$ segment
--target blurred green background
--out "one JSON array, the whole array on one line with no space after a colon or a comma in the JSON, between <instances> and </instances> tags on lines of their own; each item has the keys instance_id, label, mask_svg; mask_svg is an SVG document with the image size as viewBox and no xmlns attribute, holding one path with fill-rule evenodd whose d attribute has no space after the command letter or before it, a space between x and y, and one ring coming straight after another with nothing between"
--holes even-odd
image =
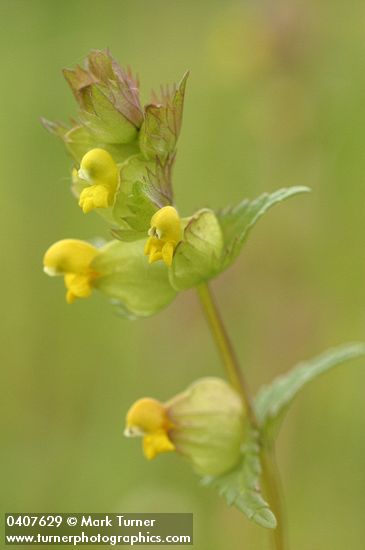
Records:
<instances>
[{"instance_id":1,"label":"blurred green background","mask_svg":"<svg viewBox=\"0 0 365 550\"><path fill-rule=\"evenodd\" d=\"M122 435L125 412L135 399L147 394L166 400L200 376L223 374L194 292L183 293L167 310L145 321L129 322L118 319L101 295L67 306L62 283L43 276L41 255L52 242L65 237L108 237L108 229L97 215L83 216L69 190L70 162L61 144L41 127L39 117L64 120L78 113L60 69L80 62L90 49L109 47L121 64L130 65L140 75L143 100L147 102L151 88L178 80L187 68L191 70L174 180L177 204L184 215L203 205L215 208L283 186L306 184L314 191L275 208L254 230L237 264L214 283L215 292L253 391L300 360L342 342L364 339L365 311L364 213L365 207L364 2L318 1L148 0L0 0L1 39L1 122L2 322L2 410L1 492L4 511L192 511L195 515L195 549L217 550L234 548L267 549L267 532L251 524L236 511L228 509L214 492L200 487L189 466L172 453L147 464L142 455L139 441L127 441ZM292 549L363 550L365 537L365 399L365 369L359 365L346 365L319 380L300 396L289 415L278 442L278 456L285 491Z\"/></svg>"}]
</instances>

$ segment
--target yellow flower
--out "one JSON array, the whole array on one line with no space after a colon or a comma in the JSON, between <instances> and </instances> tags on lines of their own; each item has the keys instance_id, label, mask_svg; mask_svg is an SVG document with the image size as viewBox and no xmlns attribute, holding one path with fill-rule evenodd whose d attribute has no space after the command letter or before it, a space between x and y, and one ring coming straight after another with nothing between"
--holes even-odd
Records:
<instances>
[{"instance_id":1,"label":"yellow flower","mask_svg":"<svg viewBox=\"0 0 365 550\"><path fill-rule=\"evenodd\" d=\"M87 152L82 159L78 173L79 178L87 182L89 186L83 189L79 198L79 205L85 214L96 208L107 208L113 205L116 191L119 183L119 171L117 166L111 155L105 150L99 148L95 148Z\"/></svg>"},{"instance_id":2,"label":"yellow flower","mask_svg":"<svg viewBox=\"0 0 365 550\"><path fill-rule=\"evenodd\" d=\"M149 460L161 453L175 451L190 461L196 472L202 475L216 476L228 471L237 464L241 456L241 447L245 440L248 425L246 411L239 395L226 381L216 378L203 378L195 382L183 392L177 395L164 404L152 398L144 398L137 401L127 413L125 435L129 437L143 437L143 452Z\"/></svg>"},{"instance_id":3,"label":"yellow flower","mask_svg":"<svg viewBox=\"0 0 365 550\"><path fill-rule=\"evenodd\" d=\"M98 253L98 249L90 244L81 240L69 239L65 239L55 243L46 251L43 261L45 273L51 276L55 276L60 275L64 276L65 285L67 289L66 300L69 303L73 303L76 298L84 298L89 296L92 291L93 282L97 275L91 268L91 263Z\"/></svg>"},{"instance_id":4,"label":"yellow flower","mask_svg":"<svg viewBox=\"0 0 365 550\"><path fill-rule=\"evenodd\" d=\"M178 213L174 207L170 206L166 206L157 211L152 217L150 225L149 236L145 246L145 254L149 256L149 262L152 263L159 260L163 260L167 266L171 266L175 249L178 243L180 242L182 233L181 224L181 220Z\"/></svg>"},{"instance_id":5,"label":"yellow flower","mask_svg":"<svg viewBox=\"0 0 365 550\"><path fill-rule=\"evenodd\" d=\"M143 450L146 458L152 459L160 453L174 451L175 447L169 438L168 433L172 426L167 414L165 406L158 401L151 398L144 398L137 401L130 409L127 415L125 434L128 437L143 437Z\"/></svg>"}]
</instances>

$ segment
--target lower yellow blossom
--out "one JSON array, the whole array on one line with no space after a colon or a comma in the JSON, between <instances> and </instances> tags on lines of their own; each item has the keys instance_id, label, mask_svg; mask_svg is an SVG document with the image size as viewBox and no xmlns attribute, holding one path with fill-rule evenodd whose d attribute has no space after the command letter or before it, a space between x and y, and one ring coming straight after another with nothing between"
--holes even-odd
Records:
<instances>
[{"instance_id":1,"label":"lower yellow blossom","mask_svg":"<svg viewBox=\"0 0 365 550\"><path fill-rule=\"evenodd\" d=\"M128 437L135 437L139 436L143 437L143 451L147 459L152 459L160 453L174 451L175 447L169 437L169 430L173 427L168 417L167 411L163 404L156 400L149 398L144 398L139 400L132 406L127 415L125 434Z\"/></svg>"},{"instance_id":2,"label":"lower yellow blossom","mask_svg":"<svg viewBox=\"0 0 365 550\"><path fill-rule=\"evenodd\" d=\"M178 243L180 242L182 233L181 224L181 220L178 213L174 207L170 206L166 206L157 211L152 217L150 225L149 236L145 246L145 254L149 256L149 262L152 263L159 260L163 260L167 266L171 266L175 249Z\"/></svg>"},{"instance_id":3,"label":"lower yellow blossom","mask_svg":"<svg viewBox=\"0 0 365 550\"><path fill-rule=\"evenodd\" d=\"M143 452L149 460L161 453L175 451L189 461L200 475L218 476L235 467L241 457L241 449L246 437L248 422L245 408L239 395L227 382L218 378L205 378L198 380L181 393L164 403L148 398L140 399L132 406L127 414L125 435L131 437L143 437Z\"/></svg>"},{"instance_id":4,"label":"lower yellow blossom","mask_svg":"<svg viewBox=\"0 0 365 550\"><path fill-rule=\"evenodd\" d=\"M79 198L79 205L85 214L96 208L107 208L113 205L119 181L119 171L117 166L111 155L104 149L97 148L89 151L85 154L81 161L78 173L78 177L86 182L90 185L83 189Z\"/></svg>"},{"instance_id":5,"label":"lower yellow blossom","mask_svg":"<svg viewBox=\"0 0 365 550\"><path fill-rule=\"evenodd\" d=\"M66 300L69 303L73 303L76 298L83 298L87 297L91 294L94 280L98 276L90 267L92 262L98 253L98 249L92 245L84 241L72 239L66 239L54 243L46 252L43 260L44 270L48 275L53 276L61 275L64 276L65 285L67 289Z\"/></svg>"}]
</instances>

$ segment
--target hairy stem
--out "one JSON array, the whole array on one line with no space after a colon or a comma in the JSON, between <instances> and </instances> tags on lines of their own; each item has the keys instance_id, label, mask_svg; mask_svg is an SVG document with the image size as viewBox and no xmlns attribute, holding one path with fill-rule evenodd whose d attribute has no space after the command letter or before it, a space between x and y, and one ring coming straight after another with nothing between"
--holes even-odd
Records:
<instances>
[{"instance_id":1,"label":"hairy stem","mask_svg":"<svg viewBox=\"0 0 365 550\"><path fill-rule=\"evenodd\" d=\"M198 294L203 308L204 313L226 370L228 378L232 384L240 394L246 407L248 416L251 424L254 428L258 429L258 423L256 417L252 399L248 386L238 362L237 358L209 286L205 283L197 287ZM283 520L282 503L279 479L273 449L263 447L261 455L263 479L268 500L278 522L277 528L272 531L272 546L274 550L287 550L286 540Z\"/></svg>"}]
</instances>

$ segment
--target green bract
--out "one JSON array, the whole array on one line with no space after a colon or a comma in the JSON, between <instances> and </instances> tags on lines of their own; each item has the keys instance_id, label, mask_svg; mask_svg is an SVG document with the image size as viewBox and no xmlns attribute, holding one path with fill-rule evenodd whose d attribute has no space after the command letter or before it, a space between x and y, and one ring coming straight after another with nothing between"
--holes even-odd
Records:
<instances>
[{"instance_id":1,"label":"green bract","mask_svg":"<svg viewBox=\"0 0 365 550\"><path fill-rule=\"evenodd\" d=\"M281 189L271 194L266 193L253 200L246 199L234 207L225 208L216 214L212 211L205 209L198 212L191 218L184 230L183 239L176 249L173 264L170 270L170 281L174 288L181 290L194 287L210 280L229 267L237 257L251 229L264 214L273 206L292 196L310 191L307 187L297 187Z\"/></svg>"},{"instance_id":2,"label":"green bract","mask_svg":"<svg viewBox=\"0 0 365 550\"><path fill-rule=\"evenodd\" d=\"M142 123L143 115L139 100L138 81L134 79L130 72L124 71L115 61L108 52L98 51L92 51L86 59L85 68L78 66L73 70L65 69L64 75L70 86L81 109L80 118L84 126L93 134L106 143L128 143L136 139L138 130Z\"/></svg>"},{"instance_id":3,"label":"green bract","mask_svg":"<svg viewBox=\"0 0 365 550\"><path fill-rule=\"evenodd\" d=\"M234 467L240 459L240 450L245 438L247 427L247 420L241 398L233 388L224 380L217 378L204 378L198 380L185 391L166 403L169 417L173 425L169 435L177 450L192 462L197 473L204 475L218 475Z\"/></svg>"},{"instance_id":4,"label":"green bract","mask_svg":"<svg viewBox=\"0 0 365 550\"><path fill-rule=\"evenodd\" d=\"M194 287L214 277L220 270L220 260L223 248L223 237L220 225L213 211L205 209L198 212L190 219L184 230L183 239L177 247L175 253L172 267L170 269L170 281L174 288L181 290Z\"/></svg>"},{"instance_id":5,"label":"green bract","mask_svg":"<svg viewBox=\"0 0 365 550\"><path fill-rule=\"evenodd\" d=\"M246 199L234 206L225 208L218 212L218 216L224 237L224 249L221 261L221 268L224 269L233 263L237 257L250 231L260 218L273 206L293 196L311 191L308 187L300 186L292 186L294 187L280 189L270 194L266 192L257 198L252 200Z\"/></svg>"},{"instance_id":6,"label":"green bract","mask_svg":"<svg viewBox=\"0 0 365 550\"><path fill-rule=\"evenodd\" d=\"M143 253L143 245L142 241L130 242L112 241L101 248L91 266L99 275L93 284L96 288L112 299L119 306L119 311L127 317L140 317L152 315L170 303L174 298L176 293L169 283L167 269L164 264L158 263L150 265L145 260Z\"/></svg>"},{"instance_id":7,"label":"green bract","mask_svg":"<svg viewBox=\"0 0 365 550\"><path fill-rule=\"evenodd\" d=\"M161 101L154 104L150 104L145 107L145 116L140 133L139 140L141 151L148 158L156 158L165 159L170 155L174 153L178 136L181 128L184 100L185 91L188 73L185 74L178 87L170 91L168 88L162 91L162 97Z\"/></svg>"},{"instance_id":8,"label":"green bract","mask_svg":"<svg viewBox=\"0 0 365 550\"><path fill-rule=\"evenodd\" d=\"M135 141L125 144L111 144L107 143L97 136L91 133L87 127L77 124L71 127L59 122L52 122L42 117L42 123L47 130L61 139L65 146L67 151L72 158L77 168L83 156L90 150L94 148L102 148L107 150L113 157L117 163L122 163L131 156L139 152L138 143Z\"/></svg>"},{"instance_id":9,"label":"green bract","mask_svg":"<svg viewBox=\"0 0 365 550\"><path fill-rule=\"evenodd\" d=\"M220 495L225 498L229 506L234 506L246 515L250 520L259 525L266 528L273 529L277 527L277 521L266 500L263 498L261 484L262 466L261 468L259 433L255 430L251 428L248 432L245 444L242 446L240 460L237 466L226 473L218 477L207 477L203 479L203 484L217 489Z\"/></svg>"}]
</instances>

